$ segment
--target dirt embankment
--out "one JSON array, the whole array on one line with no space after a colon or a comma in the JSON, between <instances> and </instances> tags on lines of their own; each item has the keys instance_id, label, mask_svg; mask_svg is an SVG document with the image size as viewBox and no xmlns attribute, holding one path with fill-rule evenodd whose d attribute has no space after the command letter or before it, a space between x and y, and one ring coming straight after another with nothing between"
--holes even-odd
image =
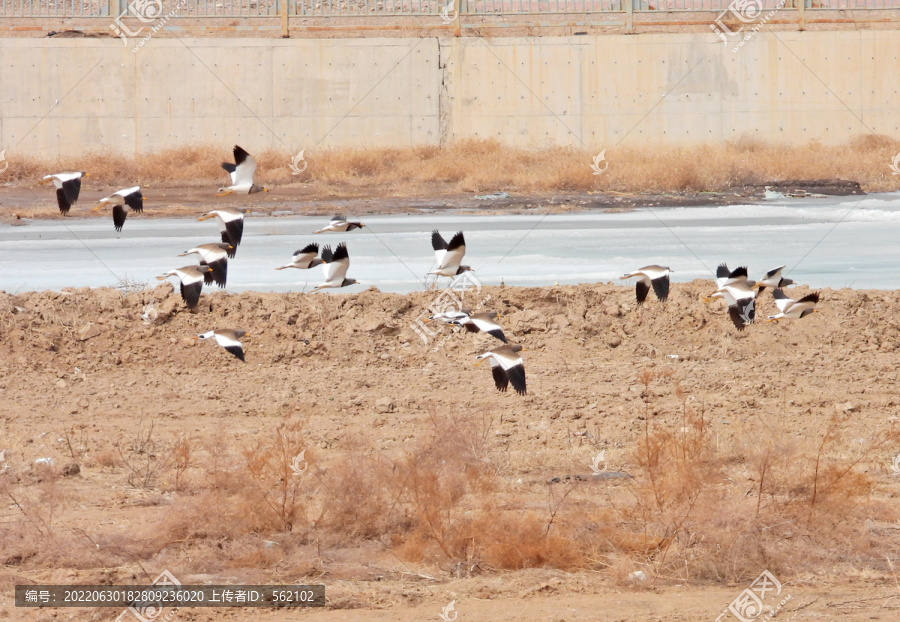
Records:
<instances>
[{"instance_id":1,"label":"dirt embankment","mask_svg":"<svg viewBox=\"0 0 900 622\"><path fill-rule=\"evenodd\" d=\"M491 336L443 331L426 345L412 327L437 294L386 294L373 290L343 295L211 293L192 314L168 284L124 297L110 288L0 295L0 450L5 450L2 582L135 582L166 567L186 582L325 582L336 609L309 615L309 619L434 619L451 599L474 619L546 620L552 603L567 603L573 620L646 620L649 612L671 612L651 619L712 619L764 568L794 585L794 608L849 620L878 619L894 588L885 556L896 558L896 478L890 474L895 439L884 445L897 418L900 351L900 292L823 290L819 312L801 321L761 323L737 333L719 303L702 303L711 281L674 285L668 304L634 305L633 288L600 284L526 289L486 287L464 302L500 311L506 336L523 345L529 395L496 392L487 366L474 367L476 355L498 344ZM246 364L194 335L217 328L245 329ZM278 451L289 457L305 447L310 476L297 477L277 468ZM284 481L300 487L290 507L251 503L254 493L285 494ZM605 451L603 469L632 476L597 486L591 468L599 451ZM762 446L778 454L763 484L757 475ZM596 612L615 590L627 591L611 608L606 618ZM651 577L644 588L627 579L638 568ZM775 309L768 292L760 302L760 316ZM195 609L198 620L221 619L224 614ZM859 609L833 608L841 600L859 600ZM508 599L531 598L528 613ZM38 458L53 458L49 471L34 464ZM270 612L260 619L289 619Z\"/></svg>"}]
</instances>

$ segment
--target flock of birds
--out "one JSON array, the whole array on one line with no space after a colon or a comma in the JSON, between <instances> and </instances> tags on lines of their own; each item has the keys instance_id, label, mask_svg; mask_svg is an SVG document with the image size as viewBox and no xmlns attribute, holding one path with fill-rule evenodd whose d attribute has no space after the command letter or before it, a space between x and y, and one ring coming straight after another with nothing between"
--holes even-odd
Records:
<instances>
[{"instance_id":1,"label":"flock of birds","mask_svg":"<svg viewBox=\"0 0 900 622\"><path fill-rule=\"evenodd\" d=\"M786 266L780 266L768 271L762 279L758 281L749 279L747 266L742 266L730 271L726 263L722 263L717 268L715 281L717 290L703 299L706 303L720 298L725 301L729 316L736 328L741 332L747 326L755 322L757 301L767 288L772 288L775 304L779 311L776 315L768 316L767 321L772 322L782 319L800 319L814 312L820 298L818 291L811 293L799 299L792 299L783 292L785 287L794 284L793 280L783 277L782 272ZM638 306L644 304L651 288L661 302L666 302L669 292L669 276L673 271L667 267L652 265L624 275L622 279L638 277L636 285L636 298Z\"/></svg>"},{"instance_id":2,"label":"flock of birds","mask_svg":"<svg viewBox=\"0 0 900 622\"><path fill-rule=\"evenodd\" d=\"M814 312L819 299L819 293L811 293L797 300L789 298L782 289L794 283L781 275L785 265L771 270L759 281L749 280L746 265L731 271L723 262L716 271L716 291L703 299L707 302L717 299L725 300L730 318L738 331L755 322L757 299L770 287L779 313L768 317L768 321L803 318ZM173 276L179 279L181 296L188 309L198 306L203 285L226 286L228 259L234 258L243 236L244 212L233 208L220 208L201 215L198 220L217 219L222 242L203 244L187 250L179 256L198 255L199 263L173 269L156 278L163 280ZM427 319L465 328L468 332L483 332L501 341L503 345L478 355L476 366L489 360L494 381L498 391L505 392L510 385L520 395L526 395L526 380L521 345L509 343L498 321L499 312L463 310L436 313ZM350 260L347 244L342 241L334 248L311 243L294 253L291 262L275 269L280 270L291 268L305 270L322 265L326 280L311 291L345 287L359 282L347 276ZM436 229L430 236L437 266L429 275L452 278L474 269L462 263L467 249L463 232L455 233L448 243ZM258 164L251 155L239 146L233 148L235 163L221 163L231 178L231 185L219 189L218 195L263 193L269 190L252 182ZM637 305L644 305L651 289L663 304L669 296L671 268L651 265L623 275L622 279L637 278L635 290ZM127 215L126 207L137 213L142 213L144 198L139 185L120 190L100 200L94 211L111 205L115 230L121 232ZM60 213L65 216L78 200L82 179L87 173L80 171L53 174L43 177L55 185ZM219 329L196 335L199 340L212 340L243 362L245 358L241 338L248 334L239 329ZM328 225L314 233L343 233L364 228L364 224L335 214Z\"/></svg>"}]
</instances>

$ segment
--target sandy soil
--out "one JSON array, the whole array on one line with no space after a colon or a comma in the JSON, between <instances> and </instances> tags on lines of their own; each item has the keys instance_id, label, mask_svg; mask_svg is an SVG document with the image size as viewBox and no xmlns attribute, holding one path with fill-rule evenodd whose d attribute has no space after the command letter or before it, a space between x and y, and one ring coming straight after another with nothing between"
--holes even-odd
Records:
<instances>
[{"instance_id":1,"label":"sandy soil","mask_svg":"<svg viewBox=\"0 0 900 622\"><path fill-rule=\"evenodd\" d=\"M245 444L262 437L287 417L300 417L318 465L365 442L374 451L396 456L429 432L429 409L476 414L490 422L488 445L507 458L503 484L539 507L553 477L589 476L590 457L604 447L613 470L635 471L627 456L649 416L654 424L680 425L678 388L702 406L721 446L739 442L743 424L767 421L784 438L815 438L835 412L849 414L846 437L865 439L897 422L900 349L900 292L823 290L820 312L802 321L758 324L736 333L719 305L700 301L711 281L675 285L668 303L635 307L632 288L604 284L539 288L489 288L465 294L468 305L489 296L511 341L524 344L529 395L496 392L486 367L474 367L475 355L496 344L492 337L448 331L426 347L410 326L436 296L430 291L397 296L372 290L338 295L205 293L197 312L187 312L169 284L125 296L110 288L0 295L0 450L6 449L3 485L17 495L27 495L43 480L34 460L50 456L59 472L74 461L81 472L61 477L66 495L52 518L55 530L96 544L98 559L67 553L50 564L16 557L17 541L0 548L0 619L45 620L52 613L12 608L11 585L24 582L133 583L169 567L186 583L324 581L332 604L328 609L290 613L237 610L181 610L178 620L437 620L444 605L455 599L460 620L713 620L750 581L685 581L673 576L652 577L645 584L631 585L602 570L566 573L556 570L487 571L460 578L448 564L407 562L375 545L319 552L315 577L264 563L254 570L211 562L202 570L176 542L131 557L103 539L110 534L146 534L179 507L179 491L129 485L124 464L110 457L152 421L154 437L163 448L185 433L202 443ZM778 618L804 620L896 620L900 606L900 585L885 557L897 560L897 527L889 521L866 554L829 569L782 561L777 571L791 600ZM858 467L876 481L874 499L895 504L900 480L890 472L891 450ZM192 335L215 328L245 328L246 364ZM0 529L27 529L33 519L6 498L0 508ZM75 620L113 619L118 611L68 609L57 616ZM662 373L652 387L652 406L644 411L639 376L647 369ZM140 317L152 302L155 320ZM767 294L760 313L774 308Z\"/></svg>"}]
</instances>

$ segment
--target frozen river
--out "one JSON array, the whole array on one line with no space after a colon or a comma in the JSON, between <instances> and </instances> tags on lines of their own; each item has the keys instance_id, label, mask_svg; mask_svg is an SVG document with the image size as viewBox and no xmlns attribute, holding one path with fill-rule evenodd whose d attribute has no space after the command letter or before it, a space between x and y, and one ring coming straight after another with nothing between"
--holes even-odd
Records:
<instances>
[{"instance_id":1,"label":"frozen river","mask_svg":"<svg viewBox=\"0 0 900 622\"><path fill-rule=\"evenodd\" d=\"M481 216L463 213L372 216L365 218L366 229L340 234L311 235L328 220L320 217L246 217L243 241L234 260L229 261L228 290L298 291L322 282L322 269L276 271L274 267L289 262L292 252L315 240L322 245L347 241L352 263L348 275L363 283L341 291L353 292L372 285L383 291L402 292L424 288L424 276L434 265L429 233L437 227L448 240L457 229L466 232L467 260L481 283L533 286L614 281L627 271L649 264L670 265L675 282L711 277L717 263L748 264L752 278L773 267L786 263L785 275L811 287L900 289L900 193L859 197L793 200L743 206L640 209L625 213L588 212L562 215ZM193 219L146 219L130 215L121 234L116 234L110 219L30 221L26 226L0 226L0 289L10 292L90 286L114 286L121 277L155 286L155 277L168 270L196 262L196 256L176 257L192 246L219 240L215 220L200 222Z\"/></svg>"}]
</instances>

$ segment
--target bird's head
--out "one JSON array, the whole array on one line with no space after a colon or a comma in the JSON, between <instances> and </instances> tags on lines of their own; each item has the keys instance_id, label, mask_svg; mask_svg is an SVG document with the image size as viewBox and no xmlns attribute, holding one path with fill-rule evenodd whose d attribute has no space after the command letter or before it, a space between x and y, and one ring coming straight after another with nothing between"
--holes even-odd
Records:
<instances>
[{"instance_id":1,"label":"bird's head","mask_svg":"<svg viewBox=\"0 0 900 622\"><path fill-rule=\"evenodd\" d=\"M200 334L198 334L195 338L194 336L195 339L204 340L215 337L214 336L214 331L207 331L207 332Z\"/></svg>"},{"instance_id":2,"label":"bird's head","mask_svg":"<svg viewBox=\"0 0 900 622\"><path fill-rule=\"evenodd\" d=\"M347 286L356 284L360 284L361 286L361 283L355 279L347 278L345 278L343 282L342 286Z\"/></svg>"}]
</instances>

